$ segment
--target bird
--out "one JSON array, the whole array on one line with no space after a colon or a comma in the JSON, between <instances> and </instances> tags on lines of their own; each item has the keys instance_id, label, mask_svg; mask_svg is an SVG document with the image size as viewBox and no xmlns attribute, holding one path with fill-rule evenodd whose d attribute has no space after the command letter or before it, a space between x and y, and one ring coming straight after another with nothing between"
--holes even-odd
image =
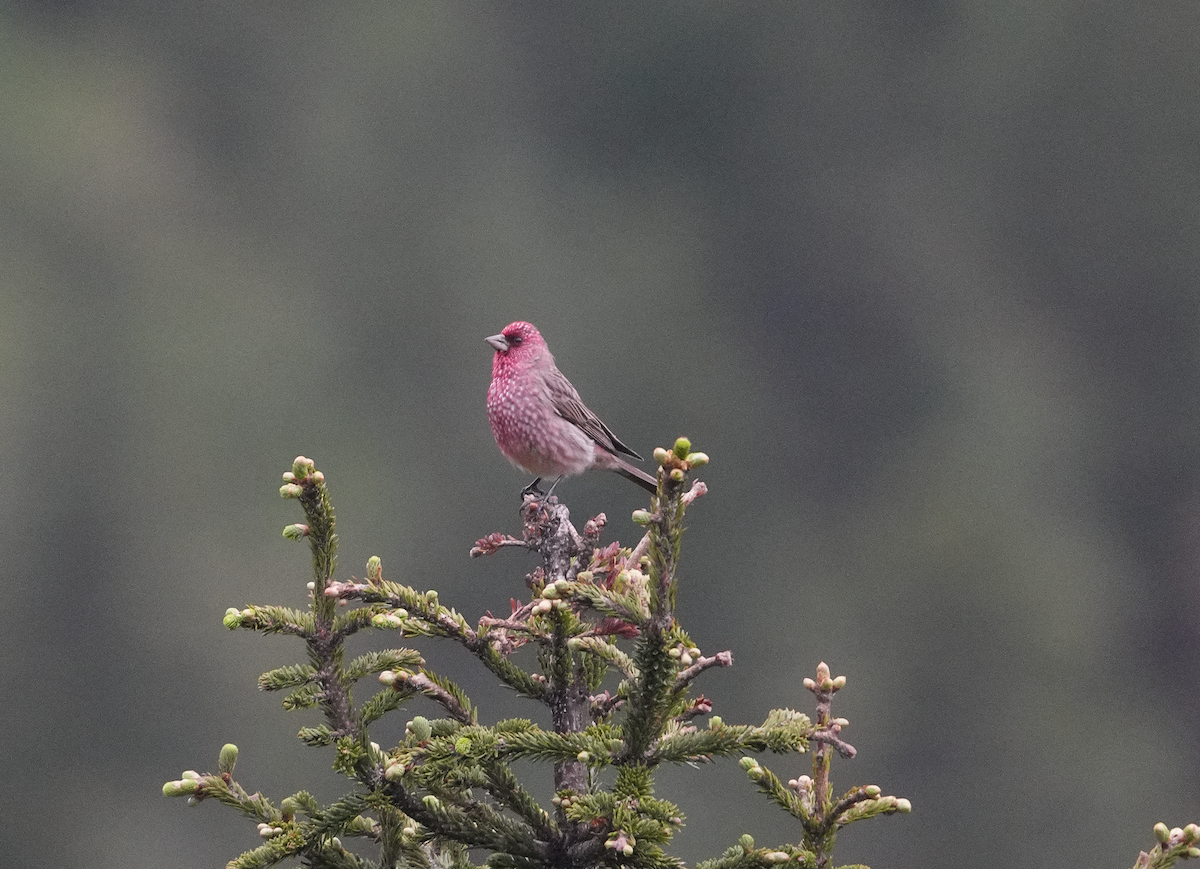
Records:
<instances>
[{"instance_id":1,"label":"bird","mask_svg":"<svg viewBox=\"0 0 1200 869\"><path fill-rule=\"evenodd\" d=\"M547 497L561 479L595 468L613 471L652 492L658 491L656 479L622 459L622 455L641 461L642 457L619 440L602 420L585 405L571 382L562 374L539 330L529 322L517 321L484 340L495 349L487 403L488 418L496 442L502 454L515 466L537 477L523 492L539 494L541 478L555 477Z\"/></svg>"}]
</instances>

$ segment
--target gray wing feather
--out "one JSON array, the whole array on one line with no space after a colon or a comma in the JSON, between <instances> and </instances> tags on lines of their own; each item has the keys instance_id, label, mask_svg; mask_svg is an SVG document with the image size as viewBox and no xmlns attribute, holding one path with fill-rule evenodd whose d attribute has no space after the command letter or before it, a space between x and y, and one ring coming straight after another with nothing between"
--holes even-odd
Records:
<instances>
[{"instance_id":1,"label":"gray wing feather","mask_svg":"<svg viewBox=\"0 0 1200 869\"><path fill-rule=\"evenodd\" d=\"M546 376L546 386L555 412L562 418L576 426L601 447L613 454L623 453L640 461L642 457L622 443L599 417L584 405L577 391L565 376L556 367Z\"/></svg>"}]
</instances>

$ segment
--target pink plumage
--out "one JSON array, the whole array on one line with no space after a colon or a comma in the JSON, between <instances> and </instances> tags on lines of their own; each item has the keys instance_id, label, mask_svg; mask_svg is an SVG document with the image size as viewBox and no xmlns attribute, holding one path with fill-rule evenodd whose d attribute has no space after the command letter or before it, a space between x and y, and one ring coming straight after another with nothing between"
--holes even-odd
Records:
<instances>
[{"instance_id":1,"label":"pink plumage","mask_svg":"<svg viewBox=\"0 0 1200 869\"><path fill-rule=\"evenodd\" d=\"M654 478L620 458L619 453L641 460L640 456L619 441L608 427L584 405L574 387L558 369L546 343L537 329L529 322L517 321L485 340L495 349L492 377L487 403L488 415L494 437L502 454L518 467L540 478L572 476L593 468L612 470L653 492L658 489Z\"/></svg>"}]
</instances>

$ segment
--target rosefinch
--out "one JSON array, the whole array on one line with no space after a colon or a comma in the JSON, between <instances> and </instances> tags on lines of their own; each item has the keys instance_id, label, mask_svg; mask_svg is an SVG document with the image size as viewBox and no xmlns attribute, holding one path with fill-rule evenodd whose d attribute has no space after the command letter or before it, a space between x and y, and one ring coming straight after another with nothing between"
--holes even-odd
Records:
<instances>
[{"instance_id":1,"label":"rosefinch","mask_svg":"<svg viewBox=\"0 0 1200 869\"><path fill-rule=\"evenodd\" d=\"M499 449L514 465L537 476L527 491L535 490L542 477L556 476L555 481L594 468L612 470L653 492L657 491L657 480L619 457L619 453L641 460L640 456L617 439L610 429L584 405L576 389L555 365L554 359L539 331L529 322L517 321L506 326L501 333L485 339L496 350L487 403L489 421Z\"/></svg>"}]
</instances>

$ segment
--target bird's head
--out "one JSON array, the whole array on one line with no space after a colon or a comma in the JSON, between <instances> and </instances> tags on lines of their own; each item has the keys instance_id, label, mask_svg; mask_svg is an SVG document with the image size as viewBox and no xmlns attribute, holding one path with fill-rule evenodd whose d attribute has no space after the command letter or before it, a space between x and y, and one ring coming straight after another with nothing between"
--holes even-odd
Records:
<instances>
[{"instance_id":1,"label":"bird's head","mask_svg":"<svg viewBox=\"0 0 1200 869\"><path fill-rule=\"evenodd\" d=\"M536 327L526 321L516 321L505 327L498 335L489 336L484 340L496 350L495 364L515 364L528 359L534 359L546 352L546 344Z\"/></svg>"}]
</instances>

